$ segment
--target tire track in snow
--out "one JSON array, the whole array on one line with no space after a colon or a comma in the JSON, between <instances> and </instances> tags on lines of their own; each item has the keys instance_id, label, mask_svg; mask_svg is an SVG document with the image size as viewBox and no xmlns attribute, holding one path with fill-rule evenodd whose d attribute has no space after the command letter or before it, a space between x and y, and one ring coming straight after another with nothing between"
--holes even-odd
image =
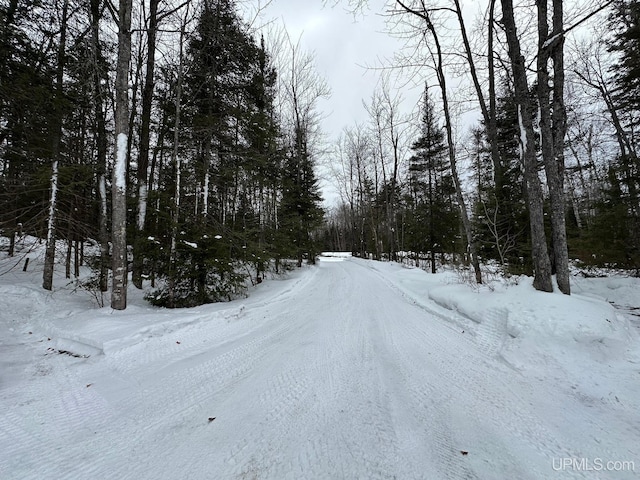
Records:
<instances>
[{"instance_id":1,"label":"tire track in snow","mask_svg":"<svg viewBox=\"0 0 640 480\"><path fill-rule=\"evenodd\" d=\"M250 330L214 346L216 335L203 323L184 331L184 348L170 348L171 354L149 352L137 365L126 365L139 352L129 347L91 368L95 383L89 390L82 383L89 369L79 368L73 374L59 379L59 389L82 388L68 392L60 402L47 406L48 411L61 410L52 426L67 422L80 432L74 439L63 435L58 442L50 431L31 439L23 410L0 417L0 446L16 439L15 454L24 460L23 478L219 479L268 479L331 478L474 479L477 472L495 471L497 478L553 478L551 458L582 453L571 449L565 438L527 403L529 399L510 391L514 385L522 392L524 379L495 359L500 329L479 331L472 341L403 295L399 300L392 283L376 272L361 275L352 261L319 267L311 282L275 303L268 302L246 311L239 322ZM38 386L28 396L52 392ZM561 478L581 478L579 473L563 472ZM166 337L164 344L175 344L174 332ZM113 384L113 376L120 378L120 388ZM461 449L470 450L463 458Z\"/></svg>"},{"instance_id":2,"label":"tire track in snow","mask_svg":"<svg viewBox=\"0 0 640 480\"><path fill-rule=\"evenodd\" d=\"M385 354L380 363L385 366L384 378L396 378L400 380L394 393L397 405L395 409L402 431L412 431L412 436L405 437L403 451L410 455L414 464L424 463L424 457L428 458L432 470L424 473L424 478L461 479L472 479L476 477L465 465L452 431L450 414L447 408L447 399L440 390L438 372L433 370L433 364L428 361L419 362L422 368L420 376L415 366L418 362L399 347L394 334L395 330L402 329L411 334L404 324L407 306L410 310L412 305L403 305L400 312L383 302L378 302L374 338L377 338L380 345L379 351ZM374 295L380 298L388 298L382 291Z\"/></svg>"},{"instance_id":3,"label":"tire track in snow","mask_svg":"<svg viewBox=\"0 0 640 480\"><path fill-rule=\"evenodd\" d=\"M517 382L517 387L521 388L521 379L512 377L518 374L506 368L495 360L495 351L501 340L499 328L492 332L490 328L479 336L481 343L466 342L471 348L460 348L456 345L459 341L456 332L426 318L424 322L417 321L415 316L408 315L407 319L413 325L394 329L394 334L399 336L401 345L415 345L416 356L420 355L420 348L429 351L439 378L446 379L446 384L442 383L436 388L414 390L414 394L425 399L441 397L441 403L450 405L449 414L461 417L463 421L458 420L459 432L456 436L461 443L476 445L491 444L487 452L493 451L496 458L509 457L517 453L512 450L519 449L523 454L498 464L496 468L510 468L521 463L524 468L507 473L514 478L541 478L552 474L552 460L565 457L585 457L583 453L570 448L572 442L556 429L550 429L545 419L537 415L524 400L513 392L508 380ZM434 379L423 370L413 368L417 362L406 356L405 352L398 350L397 355L404 358L404 366L415 380L414 385L428 385ZM530 452L534 452L549 465L539 469L544 462L532 463L530 459ZM586 478L585 472L565 472L566 478ZM520 439L519 445L504 443L503 438ZM617 458L613 452L601 448L600 455L608 454L610 458ZM497 435L492 438L487 437L487 427ZM454 474L453 478L466 478Z\"/></svg>"},{"instance_id":4,"label":"tire track in snow","mask_svg":"<svg viewBox=\"0 0 640 480\"><path fill-rule=\"evenodd\" d=\"M406 356L405 352L398 350L396 355L405 359L403 363L408 372L408 378L415 378L413 385L432 385L414 392L417 398L442 398L441 403L449 405L449 414L468 419L464 422L457 422L460 431L455 436L466 442L465 437L476 437L474 444L487 444L487 437L479 434L488 428L499 434L508 429L511 438L519 438L527 452L538 452L538 456L548 461L548 466L535 475L536 463L516 474L524 478L538 478L551 474L552 459L566 457L581 457L580 453L570 448L571 442L556 429L550 430L545 420L532 411L529 404L515 394L506 380L515 373L496 361L495 354L501 341L500 329L495 327L495 322L484 330L480 329L475 339L471 341L448 323L442 323L440 319L448 320L445 316L434 311L427 306L419 304L391 281L371 267L354 262L384 281L387 286L401 294L408 304L430 314L421 322L418 315L406 314L406 320L412 324L392 330L400 337L400 345L415 345L414 356L421 357L423 349L428 349L435 369L439 372L437 378L445 378L448 382L437 381L423 369L415 369L416 360ZM507 456L514 446L498 441L491 450ZM570 472L570 478L584 478L584 472ZM523 461L519 458L514 458L504 465L517 465ZM599 452L617 458L611 451L603 449ZM438 435L447 430L440 427ZM493 370L502 375L492 375ZM455 475L451 478L466 478ZM447 454L445 460L452 458Z\"/></svg>"},{"instance_id":5,"label":"tire track in snow","mask_svg":"<svg viewBox=\"0 0 640 480\"><path fill-rule=\"evenodd\" d=\"M61 355L44 355L51 367L45 377L37 377L30 380L20 393L23 403L30 404L28 409L17 409L1 408L5 413L0 418L0 430L6 437L0 436L0 447L8 462L0 468L0 478L45 478L53 474L59 478L74 478L67 472L76 469L77 457L66 457L67 445L75 446L78 442L78 437L94 436L94 427L107 422L112 418L112 414L99 395L84 385L79 385L76 374L77 370L82 368L85 361L80 361ZM52 382L45 382L52 379L56 389L51 391ZM56 438L53 443L51 437Z\"/></svg>"},{"instance_id":6,"label":"tire track in snow","mask_svg":"<svg viewBox=\"0 0 640 480\"><path fill-rule=\"evenodd\" d=\"M85 474L92 473L91 478L105 478L112 475L103 467L110 457L128 457L127 444L119 441L123 428L134 426L134 431L139 429L141 438L149 431L160 428L166 420L161 413L169 411L185 399L193 404L207 396L207 388L191 388L195 378L206 384L208 374L236 383L258 359L259 355L248 356L248 363L243 364L237 357L245 355L285 333L282 327L249 342L242 338L239 349L228 351L211 362L219 362L222 367L214 368L209 364L202 369L190 370L184 374L183 382L178 381L179 373L169 377L161 389L150 389L125 400L117 400L113 406L98 394L99 386L88 388L87 384L69 372L77 370L64 364L62 374L49 368L40 374L53 378L57 387L54 392L37 382L29 382L29 388L21 392L19 397L43 406L39 408L20 409L0 418L0 445L6 446L4 452L12 452L6 462L2 461L0 471L15 473L21 471L20 478L41 478L53 474L59 478L89 478ZM158 365L160 359L179 357L184 359L193 354L193 349L179 348L170 338L157 337L157 348L125 348L106 358L107 364L121 376L126 387L134 391L142 386L134 380L136 374L144 375L142 367ZM173 332L173 336L187 333L188 340L210 341L222 337L215 325L196 324L187 326L185 332ZM288 296L305 287L316 276L314 271L304 276L293 285L276 297L259 302L263 307L285 302ZM60 364L52 356L42 363L56 368ZM154 411L143 411L137 406L152 403ZM225 372L236 361L240 365L226 377ZM95 452L108 451L104 459L95 457ZM131 474L131 468L127 468L121 472L123 479ZM224 388L224 381L209 388L220 390ZM226 351L235 342L227 340L227 345L221 346ZM123 419L114 419L115 411L123 413ZM170 399L166 392L180 392ZM147 402L147 394L154 398L156 402ZM229 309L232 314L235 310L242 312L243 306L239 309ZM100 432L99 438L94 438L95 432ZM1 474L1 479L13 476ZM183 417L188 418L190 413L182 413ZM47 439L54 435L56 442ZM136 356L142 352L142 358Z\"/></svg>"},{"instance_id":7,"label":"tire track in snow","mask_svg":"<svg viewBox=\"0 0 640 480\"><path fill-rule=\"evenodd\" d=\"M483 320L478 326L476 330L476 336L475 340L478 348L485 354L490 357L494 357L500 353L504 344L507 333L508 314L508 310L496 308L488 311Z\"/></svg>"},{"instance_id":8,"label":"tire track in snow","mask_svg":"<svg viewBox=\"0 0 640 480\"><path fill-rule=\"evenodd\" d=\"M315 341L302 347L297 357L303 366L288 362L282 372L273 374L258 403L248 408L267 412L254 430L260 437L256 442L259 447L250 453L246 438L235 445L228 456L233 464L228 471L228 478L249 478L252 473L260 472L259 478L320 478L330 471L335 478L393 478L398 469L393 427L388 419L386 395L380 384L373 357L368 321L338 307L321 312L326 320L310 319L311 328L304 333ZM316 291L321 298L338 290L347 295L352 289L352 284L336 281L316 286ZM345 431L353 432L354 437L345 436ZM341 273L341 280L348 278Z\"/></svg>"},{"instance_id":9,"label":"tire track in snow","mask_svg":"<svg viewBox=\"0 0 640 480\"><path fill-rule=\"evenodd\" d=\"M220 310L213 310L208 313L196 314L184 308L184 315L193 318L188 324L169 333L148 331L139 332L140 341L131 346L127 346L109 353L107 357L113 368L123 374L131 373L148 365L152 365L163 359L173 360L193 354L193 349L207 350L221 340L229 342L260 328L270 320L266 315L262 320L255 315L251 316L253 321L248 332L241 330L247 326L239 322L251 312L263 309L271 309L286 302L294 295L308 286L317 275L317 269L303 275L273 297L260 300L246 300L239 306L234 305L234 302L230 302L231 307ZM203 306L202 309L206 310L208 306Z\"/></svg>"},{"instance_id":10,"label":"tire track in snow","mask_svg":"<svg viewBox=\"0 0 640 480\"><path fill-rule=\"evenodd\" d=\"M195 364L187 363L186 367L175 366L168 375L156 375L152 381L141 380L138 386L130 382L131 393L119 400L108 402L109 407L123 416L112 423L104 422L94 424L84 415L92 402L84 401L85 407L64 409L56 418L57 424L84 425L85 430L95 429L99 434L78 443L76 429L74 439L65 440L64 435L59 443L46 449L39 449L39 454L27 478L41 478L55 470L59 478L85 478L90 473L95 478L144 478L144 458L163 458L165 454L169 456L175 447L171 442L171 430L167 439L163 427L170 426L206 424L207 412L202 412L204 403L224 390L230 388L247 374L267 351L264 347L268 344L277 344L278 340L295 326L289 323L249 341L245 341L221 354L202 354L202 362ZM134 455L137 461L114 468L113 458L127 458ZM123 431L137 432L126 442L119 441ZM21 449L29 449L34 445L22 444ZM87 455L93 455L92 462L87 462ZM101 451L106 453L98 457L94 454ZM100 391L99 384L90 388ZM137 446L129 452L131 444Z\"/></svg>"}]
</instances>

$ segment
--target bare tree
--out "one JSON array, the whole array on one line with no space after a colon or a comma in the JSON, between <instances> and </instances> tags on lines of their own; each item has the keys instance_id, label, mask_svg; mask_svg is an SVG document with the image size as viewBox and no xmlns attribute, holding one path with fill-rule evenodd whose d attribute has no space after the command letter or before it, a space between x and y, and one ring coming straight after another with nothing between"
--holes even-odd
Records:
<instances>
[{"instance_id":1,"label":"bare tree","mask_svg":"<svg viewBox=\"0 0 640 480\"><path fill-rule=\"evenodd\" d=\"M357 124L353 127L345 127L340 140L338 153L340 160L339 171L335 173L339 183L339 189L342 200L349 212L348 216L351 240L351 249L353 253L362 256L366 254L367 244L364 226L366 216L369 223L377 259L378 231L378 223L373 217L373 210L371 206L371 197L367 195L365 184L369 183L367 169L372 161L372 151L371 138L362 124Z\"/></svg>"},{"instance_id":2,"label":"bare tree","mask_svg":"<svg viewBox=\"0 0 640 480\"><path fill-rule=\"evenodd\" d=\"M581 49L578 56L579 60L573 71L588 88L596 92L604 104L608 119L614 130L614 136L618 145L623 171L628 180L632 178L633 163L638 161L639 156L637 150L636 144L633 139L633 132L625 128L623 120L615 103L614 95L607 77L607 71L610 66L602 57L603 52L599 50L605 46L597 41ZM636 217L640 212L640 193L636 187L636 182L628 181L630 205Z\"/></svg>"},{"instance_id":3,"label":"bare tree","mask_svg":"<svg viewBox=\"0 0 640 480\"><path fill-rule=\"evenodd\" d=\"M320 115L317 110L318 100L330 96L330 89L325 80L316 73L313 55L301 51L299 42L294 44L288 36L288 48L289 46L283 75L286 115L289 121L289 146L291 153L287 174L292 187L285 188L285 193L292 194L283 199L283 204L290 203L292 222L291 226L297 251L298 266L301 266L304 253L308 254L308 261L315 264L315 252L313 252L312 230L321 219L319 203L320 199L314 170L315 164L314 160L318 147Z\"/></svg>"},{"instance_id":4,"label":"bare tree","mask_svg":"<svg viewBox=\"0 0 640 480\"><path fill-rule=\"evenodd\" d=\"M455 188L468 248L477 283L482 283L482 277L477 252L477 248L463 193L457 166L452 122L443 59L443 53L439 36L432 21L430 12L425 3L421 0L421 9L417 10L409 7L400 0L395 0L404 11L420 18L425 22L427 30L430 34L434 42L435 50L432 55L438 83L440 89L445 119L445 126L450 167Z\"/></svg>"},{"instance_id":5,"label":"bare tree","mask_svg":"<svg viewBox=\"0 0 640 480\"><path fill-rule=\"evenodd\" d=\"M382 199L384 204L386 237L389 259L393 261L397 260L398 232L396 222L396 215L398 199L397 195L402 157L401 137L408 122L399 114L401 98L391 94L388 77L384 76L382 80L382 84L379 91L375 92L369 105L365 105L371 121L375 146L374 161L379 160L382 176ZM378 182L376 182L376 195L378 194L377 187Z\"/></svg>"},{"instance_id":6,"label":"bare tree","mask_svg":"<svg viewBox=\"0 0 640 480\"><path fill-rule=\"evenodd\" d=\"M532 104L529 94L529 88L525 64L516 27L512 0L501 0L503 13L503 21L514 84L515 99L517 104L521 143L521 155L524 168L530 219L534 273L534 288L541 291L552 292L553 288L551 278L551 266L548 254L544 226L543 195L538 173L535 146L535 136L532 119L535 108Z\"/></svg>"},{"instance_id":7,"label":"bare tree","mask_svg":"<svg viewBox=\"0 0 640 480\"><path fill-rule=\"evenodd\" d=\"M538 24L537 88L540 118L539 122L541 134L542 152L550 199L553 248L557 281L560 291L566 294L570 294L568 254L565 219L564 178L564 140L566 133L566 112L564 104L564 65L563 48L564 42L563 19L563 0L553 0L553 30L549 33L547 0L537 0ZM548 63L553 59L553 107L550 106L550 93Z\"/></svg>"},{"instance_id":8,"label":"bare tree","mask_svg":"<svg viewBox=\"0 0 640 480\"><path fill-rule=\"evenodd\" d=\"M134 243L134 252L132 276L132 283L138 288L142 288L142 269L143 265L142 238L145 227L148 196L148 169L149 163L151 115L153 99L156 46L156 42L158 23L158 10L159 0L149 0L149 7L147 33L147 50L146 67L142 99L140 139L137 174L138 198L137 206L136 233Z\"/></svg>"}]
</instances>

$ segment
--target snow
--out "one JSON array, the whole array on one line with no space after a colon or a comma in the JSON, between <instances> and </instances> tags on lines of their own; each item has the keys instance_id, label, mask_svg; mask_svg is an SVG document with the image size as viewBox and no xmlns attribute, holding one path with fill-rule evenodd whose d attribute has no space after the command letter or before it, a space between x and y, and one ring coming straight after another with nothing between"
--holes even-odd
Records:
<instances>
[{"instance_id":1,"label":"snow","mask_svg":"<svg viewBox=\"0 0 640 480\"><path fill-rule=\"evenodd\" d=\"M520 134L520 157L524 162L524 157L528 147L528 139L525 127L524 128L522 113L522 107L518 104L518 122Z\"/></svg>"},{"instance_id":2,"label":"snow","mask_svg":"<svg viewBox=\"0 0 640 480\"><path fill-rule=\"evenodd\" d=\"M146 184L142 184L139 186L138 203L137 227L140 232L144 229L146 216L147 205L148 195L148 189Z\"/></svg>"},{"instance_id":3,"label":"snow","mask_svg":"<svg viewBox=\"0 0 640 480\"><path fill-rule=\"evenodd\" d=\"M100 195L100 206L102 218L107 218L107 201L106 182L105 175L102 174L98 176L98 184Z\"/></svg>"},{"instance_id":4,"label":"snow","mask_svg":"<svg viewBox=\"0 0 640 480\"><path fill-rule=\"evenodd\" d=\"M323 253L317 267L308 267L258 284L247 299L189 309L168 310L149 306L132 286L126 311L98 308L89 293L63 278L57 267L54 294L40 289L42 247L31 250L29 272L16 267L0 278L0 479L82 478L191 479L314 479L349 478L447 479L636 478L640 462L640 358L638 319L640 279L617 276L606 278L572 277L574 295L536 293L529 278L496 279L488 286L478 287L464 283L454 271L433 275L397 264L366 261L342 254ZM5 272L19 260L0 253L0 272Z\"/></svg>"},{"instance_id":5,"label":"snow","mask_svg":"<svg viewBox=\"0 0 640 480\"><path fill-rule=\"evenodd\" d=\"M205 177L204 185L203 200L203 210L202 215L206 217L208 214L209 195L210 185L209 187L210 181L210 177L209 172L206 172Z\"/></svg>"},{"instance_id":6,"label":"snow","mask_svg":"<svg viewBox=\"0 0 640 480\"><path fill-rule=\"evenodd\" d=\"M560 32L547 39L540 48L540 50L543 50L548 48L552 46L558 39L564 35L564 32Z\"/></svg>"},{"instance_id":7,"label":"snow","mask_svg":"<svg viewBox=\"0 0 640 480\"><path fill-rule=\"evenodd\" d=\"M48 220L47 235L47 243L51 244L49 243L54 242L55 216L57 205L58 183L59 168L58 167L58 160L54 160L52 168L51 187L51 195L50 200Z\"/></svg>"},{"instance_id":8,"label":"snow","mask_svg":"<svg viewBox=\"0 0 640 480\"><path fill-rule=\"evenodd\" d=\"M116 162L114 166L114 172L116 187L122 191L126 191L126 158L128 138L126 133L119 133L117 137L117 141Z\"/></svg>"}]
</instances>

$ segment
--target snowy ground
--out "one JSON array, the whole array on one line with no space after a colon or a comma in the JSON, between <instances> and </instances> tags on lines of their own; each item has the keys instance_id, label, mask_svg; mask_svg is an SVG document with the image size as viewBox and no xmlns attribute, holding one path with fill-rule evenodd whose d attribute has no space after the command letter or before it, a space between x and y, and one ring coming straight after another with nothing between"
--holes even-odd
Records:
<instances>
[{"instance_id":1,"label":"snowy ground","mask_svg":"<svg viewBox=\"0 0 640 480\"><path fill-rule=\"evenodd\" d=\"M526 277L517 284L478 289L459 283L454 273L433 275L394 264L325 256L317 268L306 268L286 278L262 282L246 300L174 311L150 307L132 288L129 308L121 313L97 306L85 292L72 293L63 278L56 278L54 294L40 289L40 267L36 261L25 274L20 267L0 276L0 479L490 479L638 479L640 468L640 350L639 333L640 281L630 278L574 279L574 296L535 293ZM15 260L1 258L0 273L6 272Z\"/></svg>"}]
</instances>

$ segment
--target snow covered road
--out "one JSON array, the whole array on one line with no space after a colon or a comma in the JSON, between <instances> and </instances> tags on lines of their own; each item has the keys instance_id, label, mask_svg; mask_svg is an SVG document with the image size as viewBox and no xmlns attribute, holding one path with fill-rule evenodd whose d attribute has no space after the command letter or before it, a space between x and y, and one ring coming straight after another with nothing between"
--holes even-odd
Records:
<instances>
[{"instance_id":1,"label":"snow covered road","mask_svg":"<svg viewBox=\"0 0 640 480\"><path fill-rule=\"evenodd\" d=\"M38 364L42 371L16 391L0 390L0 479L471 479L636 478L633 472L561 468L565 458L612 461L638 460L637 426L615 416L604 418L581 397L563 393L551 375L529 378L498 355L501 336L483 329L471 335L419 303L369 262L351 259L344 261L322 261L292 287L271 299L248 300L222 322L201 319L161 335L154 335L106 354L85 359L52 354Z\"/></svg>"}]
</instances>

